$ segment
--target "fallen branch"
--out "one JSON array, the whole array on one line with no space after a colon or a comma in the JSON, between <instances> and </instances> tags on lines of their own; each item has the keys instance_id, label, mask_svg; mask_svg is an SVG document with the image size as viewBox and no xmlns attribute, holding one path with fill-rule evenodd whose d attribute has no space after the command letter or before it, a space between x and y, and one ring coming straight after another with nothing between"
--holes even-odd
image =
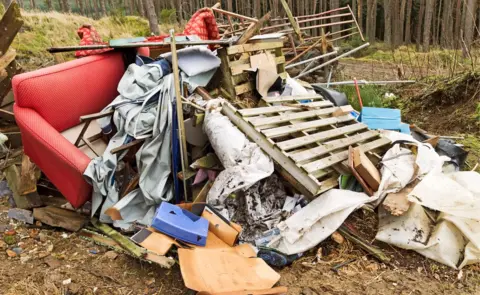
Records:
<instances>
[{"instance_id":1,"label":"fallen branch","mask_svg":"<svg viewBox=\"0 0 480 295\"><path fill-rule=\"evenodd\" d=\"M138 246L133 242L129 239L113 229L109 226L100 222L97 218L91 218L91 222L95 227L108 236L117 242L121 246L135 256L135 257L142 258L146 255L146 250Z\"/></svg>"},{"instance_id":2,"label":"fallen branch","mask_svg":"<svg viewBox=\"0 0 480 295\"><path fill-rule=\"evenodd\" d=\"M378 248L372 245L366 241L362 238L356 235L352 232L344 225L342 225L338 230L338 232L342 234L346 239L355 244L364 250L368 252L378 259L380 261L384 263L388 263L390 262L390 258Z\"/></svg>"}]
</instances>

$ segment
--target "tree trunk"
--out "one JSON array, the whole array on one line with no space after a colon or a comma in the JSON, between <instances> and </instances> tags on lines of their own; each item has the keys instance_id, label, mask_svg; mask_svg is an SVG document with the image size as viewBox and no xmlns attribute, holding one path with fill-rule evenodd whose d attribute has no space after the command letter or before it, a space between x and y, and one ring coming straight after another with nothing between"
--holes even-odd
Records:
<instances>
[{"instance_id":1,"label":"tree trunk","mask_svg":"<svg viewBox=\"0 0 480 295\"><path fill-rule=\"evenodd\" d=\"M253 8L255 13L255 17L260 18L261 18L262 14L261 16L260 5L260 0L254 0L254 4L253 2L254 7Z\"/></svg>"},{"instance_id":2,"label":"tree trunk","mask_svg":"<svg viewBox=\"0 0 480 295\"><path fill-rule=\"evenodd\" d=\"M376 39L376 18L377 0L367 0L367 21L366 26L367 24L366 32L367 38L371 44L375 43Z\"/></svg>"},{"instance_id":3,"label":"tree trunk","mask_svg":"<svg viewBox=\"0 0 480 295\"><path fill-rule=\"evenodd\" d=\"M399 25L400 21L400 2L398 1L391 1L390 5L392 8L391 17L392 15L392 38L393 48L397 48L399 46L400 42L399 43L400 37L400 29Z\"/></svg>"},{"instance_id":4,"label":"tree trunk","mask_svg":"<svg viewBox=\"0 0 480 295\"><path fill-rule=\"evenodd\" d=\"M404 40L404 36L405 20L406 1L407 0L402 0L400 7L399 29L399 43L397 44L403 44Z\"/></svg>"},{"instance_id":5,"label":"tree trunk","mask_svg":"<svg viewBox=\"0 0 480 295\"><path fill-rule=\"evenodd\" d=\"M135 5L134 0L130 0L129 3L129 7L130 15L135 15Z\"/></svg>"},{"instance_id":6,"label":"tree trunk","mask_svg":"<svg viewBox=\"0 0 480 295\"><path fill-rule=\"evenodd\" d=\"M423 46L422 51L424 52L428 52L430 47L431 33L432 21L434 10L433 12L434 6L434 0L426 0L425 13L425 20L423 34Z\"/></svg>"},{"instance_id":7,"label":"tree trunk","mask_svg":"<svg viewBox=\"0 0 480 295\"><path fill-rule=\"evenodd\" d=\"M85 13L84 0L79 0L79 9L81 14L84 15L85 15Z\"/></svg>"},{"instance_id":8,"label":"tree trunk","mask_svg":"<svg viewBox=\"0 0 480 295\"><path fill-rule=\"evenodd\" d=\"M443 0L443 6L441 26L441 33L440 46L444 48L448 47L448 42L450 42L449 38L448 29L452 24L450 24L450 18L451 12L450 8L451 0Z\"/></svg>"},{"instance_id":9,"label":"tree trunk","mask_svg":"<svg viewBox=\"0 0 480 295\"><path fill-rule=\"evenodd\" d=\"M474 34L476 11L476 0L468 0L466 3L466 11L464 15L465 19L464 34L464 40L468 50L469 49L470 49L474 39Z\"/></svg>"},{"instance_id":10,"label":"tree trunk","mask_svg":"<svg viewBox=\"0 0 480 295\"><path fill-rule=\"evenodd\" d=\"M330 3L330 9L335 9L340 7L340 1L338 0L331 0ZM332 33L334 33L340 31L340 25L333 25L331 31L332 29ZM341 20L339 18L335 18L331 20L333 21L331 22L337 22ZM335 12L331 14L333 15L337 15L338 13L339 12ZM335 35L336 38L340 37L339 35Z\"/></svg>"},{"instance_id":11,"label":"tree trunk","mask_svg":"<svg viewBox=\"0 0 480 295\"><path fill-rule=\"evenodd\" d=\"M427 0L420 0L420 6L418 15L417 19L416 30L416 47L417 51L419 51L422 43L422 27L425 14L425 1Z\"/></svg>"},{"instance_id":12,"label":"tree trunk","mask_svg":"<svg viewBox=\"0 0 480 295\"><path fill-rule=\"evenodd\" d=\"M384 33L384 40L385 44L390 45L392 45L392 19L391 12L392 14L391 0L384 0L384 24L385 28Z\"/></svg>"},{"instance_id":13,"label":"tree trunk","mask_svg":"<svg viewBox=\"0 0 480 295\"><path fill-rule=\"evenodd\" d=\"M99 4L101 8L102 16L106 16L107 14L106 5L104 0L99 0L100 4Z\"/></svg>"},{"instance_id":14,"label":"tree trunk","mask_svg":"<svg viewBox=\"0 0 480 295\"><path fill-rule=\"evenodd\" d=\"M50 12L51 11L53 10L52 0L46 0L47 8Z\"/></svg>"},{"instance_id":15,"label":"tree trunk","mask_svg":"<svg viewBox=\"0 0 480 295\"><path fill-rule=\"evenodd\" d=\"M363 22L363 0L357 0L357 20L362 31L363 29L364 31Z\"/></svg>"},{"instance_id":16,"label":"tree trunk","mask_svg":"<svg viewBox=\"0 0 480 295\"><path fill-rule=\"evenodd\" d=\"M66 13L70 13L71 11L70 4L68 0L62 0L64 11Z\"/></svg>"},{"instance_id":17,"label":"tree trunk","mask_svg":"<svg viewBox=\"0 0 480 295\"><path fill-rule=\"evenodd\" d=\"M146 14L143 3L143 0L138 0L138 9L140 13L140 14L142 17L146 17Z\"/></svg>"},{"instance_id":18,"label":"tree trunk","mask_svg":"<svg viewBox=\"0 0 480 295\"><path fill-rule=\"evenodd\" d=\"M143 0L144 6L147 12L148 16L149 25L151 33L155 35L159 35L160 33L159 29L158 24L157 16L155 12L155 7L153 3L153 0Z\"/></svg>"},{"instance_id":19,"label":"tree trunk","mask_svg":"<svg viewBox=\"0 0 480 295\"><path fill-rule=\"evenodd\" d=\"M30 0L30 9L36 9L36 4L35 0ZM7 5L6 7L8 7Z\"/></svg>"},{"instance_id":20,"label":"tree trunk","mask_svg":"<svg viewBox=\"0 0 480 295\"><path fill-rule=\"evenodd\" d=\"M98 19L100 18L99 8L98 6L98 2L95 0L93 0L94 10L95 14L95 18Z\"/></svg>"},{"instance_id":21,"label":"tree trunk","mask_svg":"<svg viewBox=\"0 0 480 295\"><path fill-rule=\"evenodd\" d=\"M405 21L406 19L405 27L405 37L404 41L407 45L411 43L411 26L412 8L412 4L413 0L407 0L406 15Z\"/></svg>"}]
</instances>

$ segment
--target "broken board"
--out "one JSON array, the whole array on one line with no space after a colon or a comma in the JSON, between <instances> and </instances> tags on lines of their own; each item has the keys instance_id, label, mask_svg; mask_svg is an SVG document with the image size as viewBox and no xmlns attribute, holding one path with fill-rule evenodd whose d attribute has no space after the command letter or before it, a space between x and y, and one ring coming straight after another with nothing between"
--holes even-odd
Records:
<instances>
[{"instance_id":1,"label":"broken board","mask_svg":"<svg viewBox=\"0 0 480 295\"><path fill-rule=\"evenodd\" d=\"M280 105L238 110L228 102L224 104L222 111L230 120L252 140L258 144L276 163L277 170L295 187L306 196L311 199L321 193L338 185L337 179L339 174L344 172L342 164L348 159L348 147L357 145L363 152L372 151L388 146L391 142L387 138L381 137L378 131L369 130L366 125L358 122L350 115L335 117L331 116L338 109L318 95L311 95L307 97L281 97L264 99L267 104L307 99L312 102L297 105Z\"/></svg>"}]
</instances>

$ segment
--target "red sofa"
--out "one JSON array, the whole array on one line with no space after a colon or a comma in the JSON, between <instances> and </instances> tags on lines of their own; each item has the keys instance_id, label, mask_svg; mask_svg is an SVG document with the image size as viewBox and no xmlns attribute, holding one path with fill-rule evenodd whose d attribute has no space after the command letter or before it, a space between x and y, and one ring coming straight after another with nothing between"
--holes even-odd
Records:
<instances>
[{"instance_id":1,"label":"red sofa","mask_svg":"<svg viewBox=\"0 0 480 295\"><path fill-rule=\"evenodd\" d=\"M17 124L20 128L25 152L31 159L44 173L74 207L79 207L91 198L91 186L83 179L83 173L90 161L92 156L76 147L61 133L80 124L80 116L99 112L117 96L117 86L126 69L121 52L110 52L87 57L15 76L12 81L15 100L14 111Z\"/></svg>"}]
</instances>

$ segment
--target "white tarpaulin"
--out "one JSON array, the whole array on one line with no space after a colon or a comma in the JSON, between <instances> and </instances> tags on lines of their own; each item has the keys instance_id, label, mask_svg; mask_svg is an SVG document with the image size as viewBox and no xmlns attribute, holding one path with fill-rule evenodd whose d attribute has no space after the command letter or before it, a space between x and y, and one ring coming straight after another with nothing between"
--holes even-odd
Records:
<instances>
[{"instance_id":1,"label":"white tarpaulin","mask_svg":"<svg viewBox=\"0 0 480 295\"><path fill-rule=\"evenodd\" d=\"M427 257L454 268L461 268L469 264L480 262L480 174L473 172L457 172L449 174L444 174L435 169L421 181L407 197L413 203L408 212L402 216L392 216L381 207L379 209L379 230L375 239L392 244L401 248L414 250ZM424 207L441 212L435 224L427 215ZM460 261L463 253L464 260Z\"/></svg>"},{"instance_id":2,"label":"white tarpaulin","mask_svg":"<svg viewBox=\"0 0 480 295\"><path fill-rule=\"evenodd\" d=\"M243 133L225 116L220 113L220 105L223 100L210 100L207 106L207 110L204 121L204 129L215 152L225 169L217 177L207 196L207 203L214 205L219 205L223 206L224 202L228 195L240 189L246 189L260 180L265 178L272 174L274 170L274 165L272 159L262 151L260 147L255 143L249 141Z\"/></svg>"},{"instance_id":3,"label":"white tarpaulin","mask_svg":"<svg viewBox=\"0 0 480 295\"><path fill-rule=\"evenodd\" d=\"M280 229L281 237L276 245L269 245L288 255L300 253L308 250L314 247L327 238L341 226L345 220L352 212L368 202L375 200L364 193L360 193L347 190L332 189L327 192L319 196L295 214L277 226Z\"/></svg>"}]
</instances>

